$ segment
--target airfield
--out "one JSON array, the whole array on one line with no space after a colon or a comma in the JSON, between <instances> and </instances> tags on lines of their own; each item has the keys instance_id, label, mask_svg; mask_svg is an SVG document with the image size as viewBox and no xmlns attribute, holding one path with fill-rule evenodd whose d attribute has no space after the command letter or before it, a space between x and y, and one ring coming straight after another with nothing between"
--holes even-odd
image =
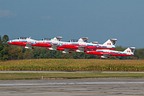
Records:
<instances>
[{"instance_id":1,"label":"airfield","mask_svg":"<svg viewBox=\"0 0 144 96\"><path fill-rule=\"evenodd\" d=\"M92 78L83 79L56 79L38 80L0 80L0 96L143 96L144 94L144 88L143 90L144 82L144 78Z\"/></svg>"},{"instance_id":2,"label":"airfield","mask_svg":"<svg viewBox=\"0 0 144 96\"><path fill-rule=\"evenodd\" d=\"M105 75L101 77L85 78L84 77L78 78L66 78L60 77L55 78L51 77L47 78L43 77L38 79L32 79L22 78L19 80L16 79L12 80L0 80L0 96L143 96L144 94L143 88L144 84L144 76L138 74L144 74L144 72L123 72L106 71L102 72L95 72L96 75L107 74L109 74L109 78ZM89 73L90 74L94 72L87 72L83 71L77 72L72 72L54 71L0 71L1 77L3 73L4 74L8 75L9 73L12 79L16 74L27 74L27 76L29 76L28 74L44 74L48 74L48 75L57 73L58 74L77 74L82 73L80 74L85 74ZM113 76L115 77L110 77L111 74L118 74ZM129 76L125 76L125 74L129 74ZM121 75L124 77L119 76L117 75ZM133 74L135 75L130 75Z\"/></svg>"},{"instance_id":3,"label":"airfield","mask_svg":"<svg viewBox=\"0 0 144 96\"><path fill-rule=\"evenodd\" d=\"M0 63L1 65L0 70L1 68L0 75L0 96L143 96L144 94L144 88L143 90L144 82L144 72L142 71L144 67L143 66L143 60L88 60L82 59L84 60L66 59L41 59L39 60L26 60L2 61ZM62 71L66 69L68 69L66 71ZM62 70L57 70L57 69L61 69ZM74 70L69 70L69 69L73 69ZM78 71L76 70L79 69ZM84 70L81 69L86 69Z\"/></svg>"}]
</instances>

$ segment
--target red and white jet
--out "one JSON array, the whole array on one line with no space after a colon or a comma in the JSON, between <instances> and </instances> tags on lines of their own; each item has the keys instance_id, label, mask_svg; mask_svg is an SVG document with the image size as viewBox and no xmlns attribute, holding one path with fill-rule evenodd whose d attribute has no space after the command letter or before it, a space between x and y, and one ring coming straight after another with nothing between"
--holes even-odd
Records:
<instances>
[{"instance_id":1,"label":"red and white jet","mask_svg":"<svg viewBox=\"0 0 144 96\"><path fill-rule=\"evenodd\" d=\"M83 37L81 38L77 41L75 40L71 40L68 42L64 42L62 41L58 43L57 50L62 51L62 53L69 53L71 51L75 51L79 49L81 47L87 46L86 45L86 41L89 39L87 37Z\"/></svg>"},{"instance_id":2,"label":"red and white jet","mask_svg":"<svg viewBox=\"0 0 144 96\"><path fill-rule=\"evenodd\" d=\"M107 49L114 50L115 48L115 44L117 40L118 39L109 39L103 44L96 43L94 42L89 43L85 42L89 39L86 37L82 37L84 38L80 38L77 42L70 41L72 42L59 42L58 47L57 45L57 50L59 50L63 52L64 53L69 53L72 49L72 51L81 52L85 52L89 50L90 52L90 50L103 49Z\"/></svg>"},{"instance_id":3,"label":"red and white jet","mask_svg":"<svg viewBox=\"0 0 144 96\"><path fill-rule=\"evenodd\" d=\"M22 46L29 49L31 48L28 46L26 45L30 43L30 44L36 42L36 40L32 39L29 37L30 38L24 37L19 37L18 39L10 40L9 39L8 44L13 45Z\"/></svg>"},{"instance_id":4,"label":"red and white jet","mask_svg":"<svg viewBox=\"0 0 144 96\"><path fill-rule=\"evenodd\" d=\"M118 51L106 49L98 49L94 51L86 51L86 54L91 54L100 56L102 58L108 58L110 56L122 56L120 57L133 56L134 55L135 47L130 47L128 48L123 51Z\"/></svg>"},{"instance_id":5,"label":"red and white jet","mask_svg":"<svg viewBox=\"0 0 144 96\"><path fill-rule=\"evenodd\" d=\"M97 42L86 43L86 45L83 50L85 51L83 52L88 51L93 51L99 49L104 49L115 50L115 46L117 39L112 38L114 39L109 39L105 42L102 44L100 44ZM77 50L77 52L81 52L81 50Z\"/></svg>"},{"instance_id":6,"label":"red and white jet","mask_svg":"<svg viewBox=\"0 0 144 96\"><path fill-rule=\"evenodd\" d=\"M36 47L45 47L49 49L51 49L52 45L56 43L57 44L60 40L62 37L58 36L56 37L52 38L54 39L47 40L49 39L38 40L30 39L32 38L21 37L17 39L11 40L8 41L8 44L13 45L22 46L28 49L33 49L31 48L35 46Z\"/></svg>"},{"instance_id":7,"label":"red and white jet","mask_svg":"<svg viewBox=\"0 0 144 96\"><path fill-rule=\"evenodd\" d=\"M57 49L53 46L56 44L57 45L60 41L62 38L61 36L56 36L58 37L55 37L51 39L47 39L47 38L42 40L38 40L34 43L30 45L32 46L39 47L45 47L49 49L50 50L55 50Z\"/></svg>"}]
</instances>

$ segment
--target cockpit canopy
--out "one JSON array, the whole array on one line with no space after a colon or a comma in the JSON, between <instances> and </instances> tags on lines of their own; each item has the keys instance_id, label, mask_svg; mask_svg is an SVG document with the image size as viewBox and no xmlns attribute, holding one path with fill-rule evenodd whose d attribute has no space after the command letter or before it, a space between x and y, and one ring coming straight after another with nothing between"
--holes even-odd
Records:
<instances>
[{"instance_id":1,"label":"cockpit canopy","mask_svg":"<svg viewBox=\"0 0 144 96\"><path fill-rule=\"evenodd\" d=\"M51 40L51 38L44 38L41 40Z\"/></svg>"},{"instance_id":2,"label":"cockpit canopy","mask_svg":"<svg viewBox=\"0 0 144 96\"><path fill-rule=\"evenodd\" d=\"M27 37L18 37L20 38L16 38L19 39L27 39Z\"/></svg>"},{"instance_id":3,"label":"cockpit canopy","mask_svg":"<svg viewBox=\"0 0 144 96\"><path fill-rule=\"evenodd\" d=\"M69 40L69 42L78 42L78 40L76 39L73 39Z\"/></svg>"}]
</instances>

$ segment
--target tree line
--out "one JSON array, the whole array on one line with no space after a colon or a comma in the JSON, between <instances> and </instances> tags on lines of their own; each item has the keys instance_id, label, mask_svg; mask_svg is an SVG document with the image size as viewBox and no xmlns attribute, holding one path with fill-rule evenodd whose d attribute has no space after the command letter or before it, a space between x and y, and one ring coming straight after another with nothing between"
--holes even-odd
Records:
<instances>
[{"instance_id":1,"label":"tree line","mask_svg":"<svg viewBox=\"0 0 144 96\"><path fill-rule=\"evenodd\" d=\"M3 35L5 36L0 36L0 60L11 60L28 59L42 59L42 58L46 59L50 58L65 59L92 59L96 58L95 59L99 58L98 56L94 55L90 55L83 53L72 52L69 54L64 54L59 51L52 51L45 48L37 47L35 47L35 48L31 50L29 49L25 49L25 48L20 46L8 45L7 42L9 40L9 36L7 35ZM144 59L144 48L140 48L142 49L136 49L135 54L135 56L131 57L117 57L119 58L114 57L110 57L110 59ZM116 49L117 50L122 50L126 49L121 46L117 46Z\"/></svg>"}]
</instances>

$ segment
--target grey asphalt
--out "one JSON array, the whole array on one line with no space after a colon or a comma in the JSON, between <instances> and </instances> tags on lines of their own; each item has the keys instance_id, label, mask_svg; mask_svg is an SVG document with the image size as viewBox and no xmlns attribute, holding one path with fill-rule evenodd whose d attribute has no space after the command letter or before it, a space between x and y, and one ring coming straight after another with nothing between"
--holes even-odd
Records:
<instances>
[{"instance_id":1,"label":"grey asphalt","mask_svg":"<svg viewBox=\"0 0 144 96\"><path fill-rule=\"evenodd\" d=\"M56 79L38 80L0 80L0 96L144 96L144 78L103 78L90 78L86 79Z\"/></svg>"}]
</instances>

